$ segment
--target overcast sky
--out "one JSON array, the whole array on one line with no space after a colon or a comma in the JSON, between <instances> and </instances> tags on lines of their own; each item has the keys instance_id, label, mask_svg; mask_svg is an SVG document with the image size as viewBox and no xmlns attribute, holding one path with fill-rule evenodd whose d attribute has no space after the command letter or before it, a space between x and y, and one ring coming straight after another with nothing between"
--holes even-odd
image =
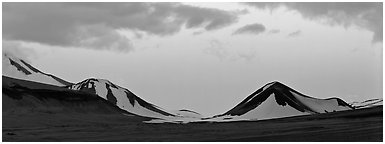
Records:
<instances>
[{"instance_id":1,"label":"overcast sky","mask_svg":"<svg viewBox=\"0 0 385 144\"><path fill-rule=\"evenodd\" d=\"M191 109L207 116L225 112L233 107L250 94L268 82L279 81L307 95L318 98L339 97L348 102L382 97L382 25L382 3L2 3L2 21L3 25L2 40L3 50L14 54L27 60L39 69L75 83L91 77L107 79L130 90L147 101L167 109Z\"/></svg>"}]
</instances>

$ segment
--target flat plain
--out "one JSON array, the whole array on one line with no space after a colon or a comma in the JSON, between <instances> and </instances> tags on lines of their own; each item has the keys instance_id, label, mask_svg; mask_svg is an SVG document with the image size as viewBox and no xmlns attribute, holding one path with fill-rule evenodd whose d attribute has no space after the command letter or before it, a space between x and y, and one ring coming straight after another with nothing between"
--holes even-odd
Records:
<instances>
[{"instance_id":1,"label":"flat plain","mask_svg":"<svg viewBox=\"0 0 385 144\"><path fill-rule=\"evenodd\" d=\"M4 142L21 141L74 141L78 142L89 141L163 141L171 142L178 141L184 142L199 141L234 141L239 142L248 141L263 142L261 141L274 142L311 141L315 142L360 141L380 142L383 141L383 106L377 106L369 108L347 111L336 112L323 114L292 117L268 120L254 121L226 122L219 123L201 122L197 123L177 124L168 123L156 124L142 123L148 119L135 116L127 116L116 114L93 114L69 113L65 114L61 113L32 113L20 115L12 114L3 114L3 132L2 137Z\"/></svg>"}]
</instances>

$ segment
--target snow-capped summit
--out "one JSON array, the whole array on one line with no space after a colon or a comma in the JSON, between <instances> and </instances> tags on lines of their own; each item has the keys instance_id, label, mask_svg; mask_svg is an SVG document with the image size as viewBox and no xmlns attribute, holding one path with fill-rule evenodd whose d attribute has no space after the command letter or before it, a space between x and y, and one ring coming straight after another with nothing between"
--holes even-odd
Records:
<instances>
[{"instance_id":1,"label":"snow-capped summit","mask_svg":"<svg viewBox=\"0 0 385 144\"><path fill-rule=\"evenodd\" d=\"M35 68L24 60L21 59L16 57L11 54L3 52L2 59L3 63L2 64L2 75L14 78L32 81L48 84L59 86L63 86L70 85L73 83L68 82L53 75L45 73Z\"/></svg>"},{"instance_id":2,"label":"snow-capped summit","mask_svg":"<svg viewBox=\"0 0 385 144\"><path fill-rule=\"evenodd\" d=\"M253 93L233 108L225 113L220 115L215 116L212 118L219 121L224 120L228 121L237 120L256 120L278 118L293 116L312 114L335 112L336 111L352 110L354 108L342 100L338 98L319 99L307 96L300 93L279 82L272 82L267 84Z\"/></svg>"},{"instance_id":3,"label":"snow-capped summit","mask_svg":"<svg viewBox=\"0 0 385 144\"><path fill-rule=\"evenodd\" d=\"M160 118L164 119L168 117L172 117L176 115L167 111L155 105L149 103L140 98L125 88L119 86L109 81L104 79L100 79L90 78L78 83L73 85L67 86L68 88L73 90L77 90L90 93L95 94L103 98L116 105L120 108L129 112L142 116L156 118Z\"/></svg>"}]
</instances>

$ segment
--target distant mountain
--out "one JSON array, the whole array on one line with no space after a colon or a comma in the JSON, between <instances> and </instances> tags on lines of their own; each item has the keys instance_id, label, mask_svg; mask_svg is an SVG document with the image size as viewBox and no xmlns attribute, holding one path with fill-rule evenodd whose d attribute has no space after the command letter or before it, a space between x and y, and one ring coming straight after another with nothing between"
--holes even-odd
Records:
<instances>
[{"instance_id":1,"label":"distant mountain","mask_svg":"<svg viewBox=\"0 0 385 144\"><path fill-rule=\"evenodd\" d=\"M174 117L176 115L161 108L155 105L149 103L137 96L133 93L127 89L119 86L107 80L90 78L76 84L68 86L66 87L69 89L86 92L88 93L95 94L105 99L122 109L135 114L147 117L160 118Z\"/></svg>"},{"instance_id":2,"label":"distant mountain","mask_svg":"<svg viewBox=\"0 0 385 144\"><path fill-rule=\"evenodd\" d=\"M75 106L76 111L82 111L81 108L85 111L94 110L92 106L96 106L98 109L102 107L112 110L118 109L132 115L140 116L150 118L155 118L148 122L154 123L171 122L182 123L198 121L226 121L249 120L259 120L294 116L323 113L328 113L338 111L351 110L355 108L360 108L381 103L382 105L382 100L370 100L363 102L355 102L350 105L338 98L318 99L304 95L279 82L274 82L267 84L253 93L240 103L230 110L222 114L209 118L202 118L202 114L189 110L176 110L172 111L164 109L148 102L139 97L127 89L119 86L107 80L91 78L75 84L68 82L53 75L42 72L23 60L5 53L3 53L3 107L4 105L4 96L11 104L15 102L17 106L21 103L29 104L33 103L40 106L38 107L61 105L66 109L72 109L68 106ZM22 101L13 101L10 99L20 99L21 96ZM34 101L28 101L29 96L33 97ZM12 107L4 107L7 109L12 110ZM87 105L81 100L86 100ZM77 99L82 101L71 101ZM31 106L32 110L36 106ZM24 104L19 106L25 106Z\"/></svg>"},{"instance_id":3,"label":"distant mountain","mask_svg":"<svg viewBox=\"0 0 385 144\"><path fill-rule=\"evenodd\" d=\"M64 80L53 75L45 73L37 69L25 61L12 55L3 52L3 80L5 76L8 79L15 78L19 83L24 80L34 82L63 87L71 91L78 91L82 94L86 93L90 95L96 95L110 103L127 112L146 117L155 118L166 119L169 121L179 120L180 121L193 118L195 119L199 117L198 114L186 110L178 111L168 111L161 108L157 106L147 102L133 93L127 89L119 86L107 80L91 78L75 84ZM28 86L38 89L42 89L41 85L45 87L47 86L40 84L30 84L29 82ZM68 93L65 90L64 93Z\"/></svg>"},{"instance_id":4,"label":"distant mountain","mask_svg":"<svg viewBox=\"0 0 385 144\"><path fill-rule=\"evenodd\" d=\"M23 80L2 76L2 107L3 116L8 115L19 115L23 114L27 115L40 114L67 115L76 114L92 114L115 115L119 115L134 116L141 117L123 110L100 97L93 94L77 91L70 90L62 87L51 85L35 82Z\"/></svg>"},{"instance_id":5,"label":"distant mountain","mask_svg":"<svg viewBox=\"0 0 385 144\"><path fill-rule=\"evenodd\" d=\"M376 106L383 105L383 99L374 98L376 99L371 99L360 102L353 102L349 103L351 106L357 109L362 108L366 108Z\"/></svg>"},{"instance_id":6,"label":"distant mountain","mask_svg":"<svg viewBox=\"0 0 385 144\"><path fill-rule=\"evenodd\" d=\"M350 110L355 109L342 100L338 98L319 99L307 96L300 93L279 82L273 82L268 84L267 84L253 93L240 103L230 110L220 115L214 116L211 120L215 121L219 121L246 120L257 120L277 118L302 115L324 113L339 111Z\"/></svg>"},{"instance_id":7,"label":"distant mountain","mask_svg":"<svg viewBox=\"0 0 385 144\"><path fill-rule=\"evenodd\" d=\"M32 81L48 84L59 86L73 85L72 84L74 83L69 82L50 74L45 73L37 69L28 63L26 61L11 55L12 54L4 53L3 51L2 59L3 63L2 64L2 75L14 78Z\"/></svg>"}]
</instances>

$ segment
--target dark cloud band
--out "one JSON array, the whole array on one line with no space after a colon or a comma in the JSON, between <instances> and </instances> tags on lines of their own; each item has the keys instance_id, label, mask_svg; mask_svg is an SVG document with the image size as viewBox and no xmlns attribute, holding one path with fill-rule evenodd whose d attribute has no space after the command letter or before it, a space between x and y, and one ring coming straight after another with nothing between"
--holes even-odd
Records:
<instances>
[{"instance_id":1,"label":"dark cloud band","mask_svg":"<svg viewBox=\"0 0 385 144\"><path fill-rule=\"evenodd\" d=\"M91 47L97 49L132 49L131 41L126 37L120 34L117 30L124 30L141 31L149 34L162 35L169 35L178 32L184 25L187 28L196 28L201 27L207 31L221 28L236 22L238 18L236 13L216 9L195 7L176 3L3 3L3 38L10 40L18 40L36 42L53 45Z\"/></svg>"},{"instance_id":2,"label":"dark cloud band","mask_svg":"<svg viewBox=\"0 0 385 144\"><path fill-rule=\"evenodd\" d=\"M245 3L248 5L261 9L269 9L273 10L281 6L283 6L289 9L298 11L303 17L311 20L322 19L327 19L330 24L339 24L345 26L349 26L353 24L365 28L374 33L373 42L382 42L383 36L383 10L381 2L301 2L297 3L293 2L284 3L264 2L257 2L255 3Z\"/></svg>"},{"instance_id":3,"label":"dark cloud band","mask_svg":"<svg viewBox=\"0 0 385 144\"><path fill-rule=\"evenodd\" d=\"M237 29L234 33L233 31L233 35L240 34L259 34L265 31L266 29L264 25L257 23L253 24L246 25Z\"/></svg>"}]
</instances>

